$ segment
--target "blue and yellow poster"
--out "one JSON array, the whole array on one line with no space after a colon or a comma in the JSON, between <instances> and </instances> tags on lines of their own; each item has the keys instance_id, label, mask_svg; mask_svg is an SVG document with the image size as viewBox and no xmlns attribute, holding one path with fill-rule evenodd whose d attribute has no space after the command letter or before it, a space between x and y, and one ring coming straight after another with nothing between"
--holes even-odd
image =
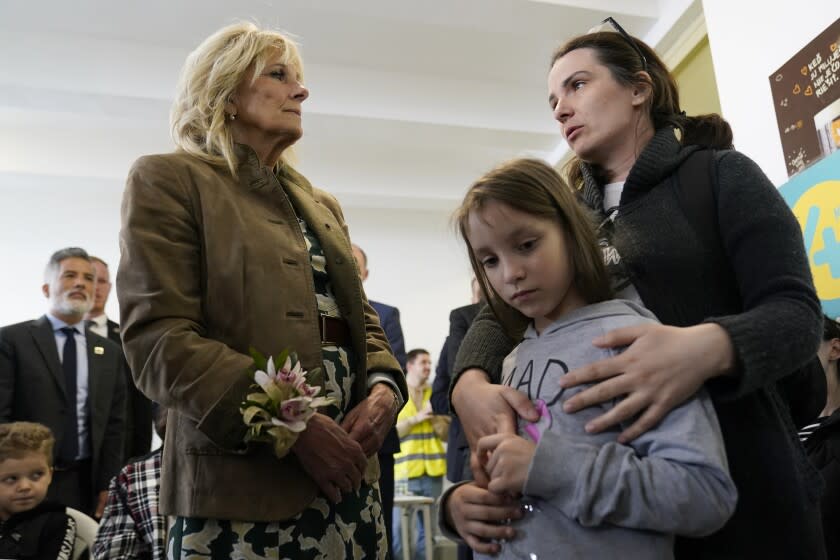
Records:
<instances>
[{"instance_id":1,"label":"blue and yellow poster","mask_svg":"<svg viewBox=\"0 0 840 560\"><path fill-rule=\"evenodd\" d=\"M826 314L833 318L840 317L840 151L836 151L807 168L780 187L780 192L792 209L802 227L805 244L816 288Z\"/></svg>"}]
</instances>

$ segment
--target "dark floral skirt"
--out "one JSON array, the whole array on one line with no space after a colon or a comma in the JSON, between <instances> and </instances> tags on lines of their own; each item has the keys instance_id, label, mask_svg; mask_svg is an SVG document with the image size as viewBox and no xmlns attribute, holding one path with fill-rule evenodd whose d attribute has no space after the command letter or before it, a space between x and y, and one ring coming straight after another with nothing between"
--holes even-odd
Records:
<instances>
[{"instance_id":1,"label":"dark floral skirt","mask_svg":"<svg viewBox=\"0 0 840 560\"><path fill-rule=\"evenodd\" d=\"M280 522L248 522L199 518L177 517L170 527L167 548L167 558L171 560L226 559L268 559L277 560L284 559L305 560L382 559L386 558L387 544L378 483L371 485L363 484L358 492L343 494L341 503L333 504L319 494L307 508L292 519ZM327 346L322 348L325 383L325 395L336 399L337 403L321 410L340 423L349 406L354 376L349 365L352 355L344 348Z\"/></svg>"},{"instance_id":2,"label":"dark floral skirt","mask_svg":"<svg viewBox=\"0 0 840 560\"><path fill-rule=\"evenodd\" d=\"M287 559L386 559L387 544L378 486L376 482L373 486L363 485L358 492L344 494L341 504L332 504L322 496L317 497L308 508L292 519L281 522L247 522L177 517L169 531L167 558L171 560L224 559Z\"/></svg>"}]
</instances>

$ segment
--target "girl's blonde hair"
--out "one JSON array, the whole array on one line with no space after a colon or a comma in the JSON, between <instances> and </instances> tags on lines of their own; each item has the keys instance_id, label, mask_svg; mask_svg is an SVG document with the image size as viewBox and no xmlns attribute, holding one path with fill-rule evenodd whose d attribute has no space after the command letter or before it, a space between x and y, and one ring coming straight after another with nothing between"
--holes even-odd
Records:
<instances>
[{"instance_id":1,"label":"girl's blonde hair","mask_svg":"<svg viewBox=\"0 0 840 560\"><path fill-rule=\"evenodd\" d=\"M516 159L501 165L480 178L472 185L454 216L460 233L466 243L472 266L486 299L497 317L512 336L516 336L528 321L523 315L503 301L489 283L483 267L476 257L469 241L469 217L471 213L480 211L489 201L496 201L528 214L557 221L568 236L570 251L575 274L574 281L578 291L588 304L611 299L612 293L602 254L590 216L578 202L575 194L556 171L544 162L534 159Z\"/></svg>"},{"instance_id":2,"label":"girl's blonde hair","mask_svg":"<svg viewBox=\"0 0 840 560\"><path fill-rule=\"evenodd\" d=\"M303 69L297 46L291 39L276 31L261 29L251 22L241 22L224 27L209 37L188 56L182 70L170 116L171 133L174 141L179 148L207 162L218 165L226 165L235 177L238 163L234 151L234 142L231 131L226 122L225 108L230 97L242 82L250 67L254 67L253 80L260 75L269 57L276 54L280 55L282 63L297 71L299 81L303 79Z\"/></svg>"}]
</instances>

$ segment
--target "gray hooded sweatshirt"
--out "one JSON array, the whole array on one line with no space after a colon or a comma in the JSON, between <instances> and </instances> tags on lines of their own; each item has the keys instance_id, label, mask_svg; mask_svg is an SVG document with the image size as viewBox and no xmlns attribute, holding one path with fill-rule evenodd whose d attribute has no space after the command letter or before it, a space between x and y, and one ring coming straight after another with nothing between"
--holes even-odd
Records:
<instances>
[{"instance_id":1,"label":"gray hooded sweatshirt","mask_svg":"<svg viewBox=\"0 0 840 560\"><path fill-rule=\"evenodd\" d=\"M718 531L734 512L738 494L729 474L720 428L710 399L704 389L672 411L656 427L625 446L615 440L628 423L598 434L586 434L585 424L614 407L615 402L604 403L570 414L563 412L561 404L587 386L563 390L557 383L566 372L617 354L617 350L592 347L591 340L614 329L657 321L649 311L630 301L614 300L590 305L567 314L538 334L532 325L525 333L524 339L504 361L502 382L527 394L532 401L543 400L547 414L531 428L520 419L520 435L539 439L523 491L526 515L514 524L518 537L504 544L498 558L559 559L673 559L674 534L699 537Z\"/></svg>"}]
</instances>

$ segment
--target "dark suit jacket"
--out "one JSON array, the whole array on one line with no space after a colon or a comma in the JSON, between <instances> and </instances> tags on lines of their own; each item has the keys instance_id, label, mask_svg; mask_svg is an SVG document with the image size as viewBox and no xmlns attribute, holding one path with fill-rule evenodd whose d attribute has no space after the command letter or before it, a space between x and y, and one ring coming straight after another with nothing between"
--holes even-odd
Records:
<instances>
[{"instance_id":1,"label":"dark suit jacket","mask_svg":"<svg viewBox=\"0 0 840 560\"><path fill-rule=\"evenodd\" d=\"M406 353L404 340L398 308L376 301L370 300L369 302L379 316L380 322L393 353L400 364L401 368L405 371L406 363ZM382 446L379 451L379 455L391 455L400 452L400 448L399 437L395 427L388 432Z\"/></svg>"},{"instance_id":2,"label":"dark suit jacket","mask_svg":"<svg viewBox=\"0 0 840 560\"><path fill-rule=\"evenodd\" d=\"M152 439L152 401L140 392L134 383L128 364L123 355L123 367L126 390L126 404L123 464L127 464L129 459L146 455L150 452ZM108 339L117 344L122 354L122 344L119 325L108 318L107 323Z\"/></svg>"},{"instance_id":3,"label":"dark suit jacket","mask_svg":"<svg viewBox=\"0 0 840 560\"><path fill-rule=\"evenodd\" d=\"M452 367L459 348L468 329L483 304L478 303L456 308L450 314L450 329L439 358L431 398L432 406L434 414L450 414L449 403L449 389L451 382ZM458 418L453 416L450 424L447 451L447 478L451 481L456 482L461 480L464 469L468 446L462 427Z\"/></svg>"},{"instance_id":4,"label":"dark suit jacket","mask_svg":"<svg viewBox=\"0 0 840 560\"><path fill-rule=\"evenodd\" d=\"M404 339L400 321L400 316L398 308L376 301L370 300L369 302L379 316L380 322L393 353L399 363L401 368L405 371L406 363L406 353Z\"/></svg>"},{"instance_id":5,"label":"dark suit jacket","mask_svg":"<svg viewBox=\"0 0 840 560\"><path fill-rule=\"evenodd\" d=\"M42 423L51 429L56 439L55 451L59 449L65 433L67 405L75 405L75 399L68 403L64 377L52 327L46 315L41 318L0 328L0 422L29 421ZM88 354L89 424L92 452L92 485L96 492L107 489L111 477L117 473L122 465L124 425L125 392L122 353L116 344L86 329L86 337Z\"/></svg>"}]
</instances>

